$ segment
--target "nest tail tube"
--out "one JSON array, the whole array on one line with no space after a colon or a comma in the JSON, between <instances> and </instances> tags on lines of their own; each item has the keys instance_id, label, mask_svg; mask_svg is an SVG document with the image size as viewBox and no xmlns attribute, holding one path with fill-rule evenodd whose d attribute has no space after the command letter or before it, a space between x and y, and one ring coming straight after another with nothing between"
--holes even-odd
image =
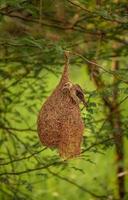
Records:
<instances>
[{"instance_id":1,"label":"nest tail tube","mask_svg":"<svg viewBox=\"0 0 128 200\"><path fill-rule=\"evenodd\" d=\"M69 56L70 52L69 51L65 51L64 55L65 61L64 69L62 75L60 82L63 83L65 83L69 81Z\"/></svg>"}]
</instances>

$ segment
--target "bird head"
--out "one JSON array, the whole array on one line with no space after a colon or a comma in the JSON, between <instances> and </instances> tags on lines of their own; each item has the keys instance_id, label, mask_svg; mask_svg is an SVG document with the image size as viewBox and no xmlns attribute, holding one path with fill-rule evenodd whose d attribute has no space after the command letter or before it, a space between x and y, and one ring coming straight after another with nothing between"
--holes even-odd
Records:
<instances>
[{"instance_id":1,"label":"bird head","mask_svg":"<svg viewBox=\"0 0 128 200\"><path fill-rule=\"evenodd\" d=\"M66 82L63 87L63 92L70 96L75 102L76 103L78 104L82 102L83 103L85 107L87 107L87 103L84 96L84 92L80 86L81 85L70 83L72 82Z\"/></svg>"}]
</instances>

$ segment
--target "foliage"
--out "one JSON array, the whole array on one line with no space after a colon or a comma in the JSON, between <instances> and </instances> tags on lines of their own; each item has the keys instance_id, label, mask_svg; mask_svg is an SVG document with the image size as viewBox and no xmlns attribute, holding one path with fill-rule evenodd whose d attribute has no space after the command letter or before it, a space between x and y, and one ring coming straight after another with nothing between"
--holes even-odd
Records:
<instances>
[{"instance_id":1,"label":"foliage","mask_svg":"<svg viewBox=\"0 0 128 200\"><path fill-rule=\"evenodd\" d=\"M127 155L128 141L128 113L127 109L128 103L128 78L127 61L128 43L127 30L128 26L127 5L127 0L120 1L118 0L108 1L92 0L88 1L78 0L51 1L23 0L0 0L0 72L1 76L0 81L1 99L0 110L1 114L0 127L0 164L1 168L0 173L0 200L25 199L68 199L97 199L126 200L128 197L128 181L127 177L128 171L127 167L128 163ZM76 159L65 161L61 160L55 150L51 150L41 146L37 135L36 126L37 116L42 104L55 86L59 80L64 62L63 54L65 50L69 50L71 55L70 62L70 72L73 82L77 82L84 88L86 98L88 102L88 106L85 110L81 107L83 119L85 123L85 132L84 136L81 156ZM125 187L121 198L120 184L124 182L123 178L126 174ZM119 163L115 158L120 156Z\"/></svg>"}]
</instances>

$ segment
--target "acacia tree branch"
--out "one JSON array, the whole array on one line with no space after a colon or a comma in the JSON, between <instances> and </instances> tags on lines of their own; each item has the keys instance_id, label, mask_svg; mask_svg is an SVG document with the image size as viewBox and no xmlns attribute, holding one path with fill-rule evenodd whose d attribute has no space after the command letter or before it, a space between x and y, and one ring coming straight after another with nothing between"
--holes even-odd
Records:
<instances>
[{"instance_id":1,"label":"acacia tree branch","mask_svg":"<svg viewBox=\"0 0 128 200\"><path fill-rule=\"evenodd\" d=\"M28 131L32 132L36 132L38 130L29 128L21 129L10 127L1 126L0 129L10 130L14 131L23 132Z\"/></svg>"},{"instance_id":2,"label":"acacia tree branch","mask_svg":"<svg viewBox=\"0 0 128 200\"><path fill-rule=\"evenodd\" d=\"M54 172L50 169L48 167L47 171L51 173L53 175L60 179L69 183L72 185L76 186L78 188L84 192L88 193L89 194L94 197L100 199L98 198L102 199L106 199L108 197L104 195L98 195L94 193L82 186L75 182L73 181L75 180L72 180L66 177L60 175Z\"/></svg>"},{"instance_id":3,"label":"acacia tree branch","mask_svg":"<svg viewBox=\"0 0 128 200\"><path fill-rule=\"evenodd\" d=\"M67 2L68 2L74 6L81 9L82 10L92 15L97 16L97 15L101 18L105 20L106 21L117 22L115 23L123 24L128 23L126 21L122 21L117 19L112 19L110 15L108 17L102 16L104 15L98 15L98 13L99 12L94 11L96 12L92 11L91 11L84 6L84 7L79 4L76 3L70 0L67 0Z\"/></svg>"},{"instance_id":4,"label":"acacia tree branch","mask_svg":"<svg viewBox=\"0 0 128 200\"><path fill-rule=\"evenodd\" d=\"M8 175L17 176L28 173L30 173L44 169L49 168L47 167L53 166L57 164L58 165L59 164L63 164L63 161L58 162L57 160L57 162L49 163L45 165L38 167L34 168L30 168L29 170L29 168L25 170L16 172L6 172L0 173L0 176Z\"/></svg>"},{"instance_id":5,"label":"acacia tree branch","mask_svg":"<svg viewBox=\"0 0 128 200\"><path fill-rule=\"evenodd\" d=\"M21 161L28 159L29 159L34 156L41 153L43 151L47 149L47 147L46 147L42 149L33 153L28 156L19 158L19 159L12 160L8 162L0 163L1 166L8 165L16 162Z\"/></svg>"},{"instance_id":6,"label":"acacia tree branch","mask_svg":"<svg viewBox=\"0 0 128 200\"><path fill-rule=\"evenodd\" d=\"M76 52L74 52L71 54L77 55L83 59L84 61L85 59L85 62L89 64L88 66L91 71L93 72L94 71L94 67L95 65L96 66L101 69L105 72L115 77L117 77L115 78L125 83L126 84L128 84L128 81L124 80L117 74L111 70L106 70L105 68L93 61L91 61L84 56L83 56L80 54ZM99 82L97 78L96 84L99 84L96 86L100 87L98 85L100 84L102 87L104 84L99 78ZM95 66L95 70L97 70L97 73L99 73L97 69L96 68L96 67ZM96 78L96 76L94 79L95 82ZM91 69L92 67L93 69Z\"/></svg>"}]
</instances>

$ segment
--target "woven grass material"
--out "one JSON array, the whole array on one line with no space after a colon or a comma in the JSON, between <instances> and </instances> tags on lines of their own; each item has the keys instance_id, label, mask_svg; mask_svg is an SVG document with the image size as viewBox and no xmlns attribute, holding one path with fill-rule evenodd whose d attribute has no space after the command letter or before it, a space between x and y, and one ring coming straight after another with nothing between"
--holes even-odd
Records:
<instances>
[{"instance_id":1,"label":"woven grass material","mask_svg":"<svg viewBox=\"0 0 128 200\"><path fill-rule=\"evenodd\" d=\"M84 124L81 117L80 112L79 103L73 100L71 96L69 91L64 91L63 89L66 83L71 83L68 76L68 67L66 64L64 70L61 80L53 92L48 98L44 104L43 105L39 114L38 121L38 133L42 144L48 147L52 148L54 147L58 149L59 151L60 156L64 158L69 158L74 157L80 154L81 151L80 148L82 141L82 137L84 129Z\"/></svg>"}]
</instances>

